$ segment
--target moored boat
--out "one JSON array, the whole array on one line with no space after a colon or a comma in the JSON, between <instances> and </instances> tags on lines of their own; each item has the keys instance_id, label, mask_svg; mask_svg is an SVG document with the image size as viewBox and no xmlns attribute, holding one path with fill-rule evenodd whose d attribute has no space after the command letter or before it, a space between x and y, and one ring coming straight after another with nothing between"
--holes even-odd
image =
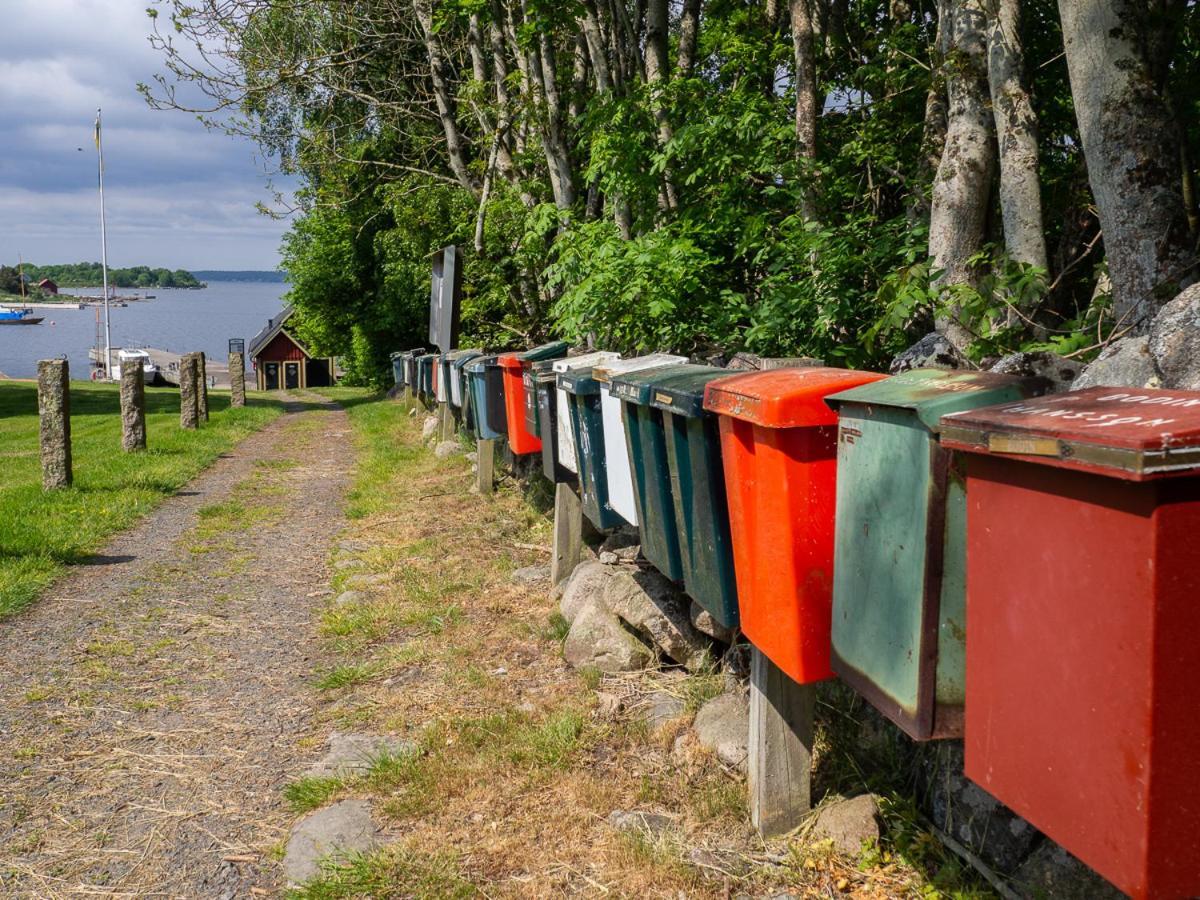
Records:
<instances>
[{"instance_id":1,"label":"moored boat","mask_svg":"<svg viewBox=\"0 0 1200 900\"><path fill-rule=\"evenodd\" d=\"M33 316L33 310L28 308L18 308L0 307L0 325L33 325L40 324L44 319L44 317Z\"/></svg>"}]
</instances>

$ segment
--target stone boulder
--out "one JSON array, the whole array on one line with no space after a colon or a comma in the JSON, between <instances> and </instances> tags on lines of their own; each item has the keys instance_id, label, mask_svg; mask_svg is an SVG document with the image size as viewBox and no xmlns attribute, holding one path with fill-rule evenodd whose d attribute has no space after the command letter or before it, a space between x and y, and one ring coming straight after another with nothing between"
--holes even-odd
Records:
<instances>
[{"instance_id":1,"label":"stone boulder","mask_svg":"<svg viewBox=\"0 0 1200 900\"><path fill-rule=\"evenodd\" d=\"M437 416L427 416L424 421L422 428L422 440L427 442L434 438L439 428L439 422Z\"/></svg>"},{"instance_id":2,"label":"stone boulder","mask_svg":"<svg viewBox=\"0 0 1200 900\"><path fill-rule=\"evenodd\" d=\"M655 655L649 647L624 628L620 620L600 602L589 602L576 613L564 644L563 653L567 662L575 668L593 668L608 674L640 670L654 663Z\"/></svg>"},{"instance_id":3,"label":"stone boulder","mask_svg":"<svg viewBox=\"0 0 1200 900\"><path fill-rule=\"evenodd\" d=\"M569 578L560 602L560 612L568 622L573 622L581 609L593 603L602 603L607 583L615 570L610 567L594 561L585 561L576 566Z\"/></svg>"},{"instance_id":4,"label":"stone boulder","mask_svg":"<svg viewBox=\"0 0 1200 900\"><path fill-rule=\"evenodd\" d=\"M864 843L877 843L881 835L879 806L875 797L868 793L848 799L838 800L821 807L812 819L808 834L813 841L830 840L834 850L843 855L856 856L861 852Z\"/></svg>"},{"instance_id":5,"label":"stone boulder","mask_svg":"<svg viewBox=\"0 0 1200 900\"><path fill-rule=\"evenodd\" d=\"M692 625L696 630L724 644L732 644L734 636L734 632L717 621L708 610L693 600L690 605L689 612L689 618Z\"/></svg>"},{"instance_id":6,"label":"stone boulder","mask_svg":"<svg viewBox=\"0 0 1200 900\"><path fill-rule=\"evenodd\" d=\"M1155 317L1150 328L1148 347L1161 378L1162 386L1169 389L1200 390L1200 283L1186 289L1161 309Z\"/></svg>"},{"instance_id":7,"label":"stone boulder","mask_svg":"<svg viewBox=\"0 0 1200 900\"><path fill-rule=\"evenodd\" d=\"M369 805L361 800L345 800L314 812L297 822L288 841L282 867L289 886L298 886L320 875L320 862L325 859L345 859L355 854L367 852L378 845L378 831L371 818Z\"/></svg>"},{"instance_id":8,"label":"stone boulder","mask_svg":"<svg viewBox=\"0 0 1200 900\"><path fill-rule=\"evenodd\" d=\"M698 711L693 724L693 730L700 745L716 755L722 762L746 774L748 761L749 721L749 707L748 698L739 692L726 692L709 701Z\"/></svg>"},{"instance_id":9,"label":"stone boulder","mask_svg":"<svg viewBox=\"0 0 1200 900\"><path fill-rule=\"evenodd\" d=\"M1021 865L1013 877L1011 884L1019 896L1033 900L1037 898L1054 898L1058 900L1120 900L1125 896L1102 877L1052 841L1045 840Z\"/></svg>"},{"instance_id":10,"label":"stone boulder","mask_svg":"<svg viewBox=\"0 0 1200 900\"><path fill-rule=\"evenodd\" d=\"M1091 363L1084 370L1071 386L1071 390L1102 386L1113 386L1142 388L1159 386L1160 380L1149 347L1150 340L1147 336L1126 337L1111 344Z\"/></svg>"},{"instance_id":11,"label":"stone boulder","mask_svg":"<svg viewBox=\"0 0 1200 900\"><path fill-rule=\"evenodd\" d=\"M549 583L551 567L546 564L522 567L513 571L510 579L517 584L530 586Z\"/></svg>"},{"instance_id":12,"label":"stone boulder","mask_svg":"<svg viewBox=\"0 0 1200 900\"><path fill-rule=\"evenodd\" d=\"M712 656L708 639L693 627L689 617L689 599L661 574L650 569L632 571L623 569L615 572L606 582L603 599L604 605L635 630L642 634L672 660L694 670L708 665Z\"/></svg>"},{"instance_id":13,"label":"stone boulder","mask_svg":"<svg viewBox=\"0 0 1200 900\"><path fill-rule=\"evenodd\" d=\"M669 816L661 814L638 811L629 811L616 809L607 817L607 821L610 826L619 831L650 836L657 836L673 828L674 820Z\"/></svg>"},{"instance_id":14,"label":"stone boulder","mask_svg":"<svg viewBox=\"0 0 1200 900\"><path fill-rule=\"evenodd\" d=\"M334 732L328 738L328 753L305 774L312 777L337 777L359 775L369 770L373 763L383 757L414 754L418 747L412 742L384 735Z\"/></svg>"},{"instance_id":15,"label":"stone boulder","mask_svg":"<svg viewBox=\"0 0 1200 900\"><path fill-rule=\"evenodd\" d=\"M998 374L1004 374L1035 378L1043 378L1049 381L1051 393L1069 390L1084 368L1083 364L1050 352L1042 352L1019 352L1010 354L1002 358L992 366L991 371Z\"/></svg>"},{"instance_id":16,"label":"stone boulder","mask_svg":"<svg viewBox=\"0 0 1200 900\"><path fill-rule=\"evenodd\" d=\"M442 441L437 444L434 450L434 455L440 459L444 459L452 457L459 451L460 447L456 441Z\"/></svg>"},{"instance_id":17,"label":"stone boulder","mask_svg":"<svg viewBox=\"0 0 1200 900\"><path fill-rule=\"evenodd\" d=\"M942 334L930 333L894 358L889 368L889 373L893 375L912 370L925 368L958 369L967 367L970 363Z\"/></svg>"}]
</instances>

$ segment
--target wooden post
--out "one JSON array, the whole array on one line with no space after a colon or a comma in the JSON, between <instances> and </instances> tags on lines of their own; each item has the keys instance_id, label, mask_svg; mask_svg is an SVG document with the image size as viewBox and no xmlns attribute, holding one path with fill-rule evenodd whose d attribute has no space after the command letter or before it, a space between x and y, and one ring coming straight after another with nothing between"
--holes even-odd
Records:
<instances>
[{"instance_id":1,"label":"wooden post","mask_svg":"<svg viewBox=\"0 0 1200 900\"><path fill-rule=\"evenodd\" d=\"M145 416L144 365L138 360L126 360L125 364L121 365L120 388L120 397L122 428L122 447L127 453L146 449L147 443Z\"/></svg>"},{"instance_id":2,"label":"wooden post","mask_svg":"<svg viewBox=\"0 0 1200 900\"><path fill-rule=\"evenodd\" d=\"M555 586L568 577L579 563L582 555L583 541L583 516L581 499L569 485L559 481L555 486L554 532L553 531L551 570L551 584Z\"/></svg>"},{"instance_id":3,"label":"wooden post","mask_svg":"<svg viewBox=\"0 0 1200 900\"><path fill-rule=\"evenodd\" d=\"M783 672L758 649L751 647L750 714L748 776L752 822L763 837L776 837L798 826L811 808L811 765L816 684L799 685Z\"/></svg>"},{"instance_id":4,"label":"wooden post","mask_svg":"<svg viewBox=\"0 0 1200 900\"><path fill-rule=\"evenodd\" d=\"M244 407L246 398L245 387L245 364L243 352L233 352L229 354L228 365L231 387L231 408L237 408Z\"/></svg>"},{"instance_id":5,"label":"wooden post","mask_svg":"<svg viewBox=\"0 0 1200 900\"><path fill-rule=\"evenodd\" d=\"M478 439L477 444L477 488L480 494L491 494L494 490L495 441L490 439Z\"/></svg>"},{"instance_id":6,"label":"wooden post","mask_svg":"<svg viewBox=\"0 0 1200 900\"><path fill-rule=\"evenodd\" d=\"M189 430L195 430L199 423L199 411L197 393L198 364L194 353L187 353L180 358L179 367L180 395L180 427Z\"/></svg>"},{"instance_id":7,"label":"wooden post","mask_svg":"<svg viewBox=\"0 0 1200 900\"><path fill-rule=\"evenodd\" d=\"M197 399L197 417L199 422L204 423L209 420L208 407L208 386L206 370L206 357L203 351L195 353L198 387L196 395Z\"/></svg>"},{"instance_id":8,"label":"wooden post","mask_svg":"<svg viewBox=\"0 0 1200 900\"><path fill-rule=\"evenodd\" d=\"M448 401L443 401L439 403L439 423L440 427L439 436L439 441L443 442L454 440L454 420Z\"/></svg>"},{"instance_id":9,"label":"wooden post","mask_svg":"<svg viewBox=\"0 0 1200 900\"><path fill-rule=\"evenodd\" d=\"M38 385L40 449L44 491L70 486L73 480L72 471L69 375L69 366L66 358L38 361Z\"/></svg>"}]
</instances>

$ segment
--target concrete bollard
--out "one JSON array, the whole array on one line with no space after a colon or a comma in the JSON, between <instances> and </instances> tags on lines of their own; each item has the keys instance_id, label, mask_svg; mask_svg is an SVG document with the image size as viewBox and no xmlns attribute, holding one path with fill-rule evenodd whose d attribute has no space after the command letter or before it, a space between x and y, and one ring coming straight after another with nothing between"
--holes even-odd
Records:
<instances>
[{"instance_id":1,"label":"concrete bollard","mask_svg":"<svg viewBox=\"0 0 1200 900\"><path fill-rule=\"evenodd\" d=\"M197 392L198 364L195 353L188 353L181 357L179 365L180 395L180 428L194 430L199 426L199 410Z\"/></svg>"},{"instance_id":2,"label":"concrete bollard","mask_svg":"<svg viewBox=\"0 0 1200 900\"><path fill-rule=\"evenodd\" d=\"M55 359L38 361L38 388L40 445L43 483L44 490L52 490L70 486L72 482L69 375L69 366L66 359Z\"/></svg>"},{"instance_id":3,"label":"concrete bollard","mask_svg":"<svg viewBox=\"0 0 1200 900\"><path fill-rule=\"evenodd\" d=\"M197 377L198 385L197 394L198 422L205 423L209 420L208 407L208 384L206 370L206 355L201 351L195 354L197 362Z\"/></svg>"},{"instance_id":4,"label":"concrete bollard","mask_svg":"<svg viewBox=\"0 0 1200 900\"><path fill-rule=\"evenodd\" d=\"M122 447L125 452L132 452L146 449L147 443L145 412L144 371L141 362L128 360L121 366L120 389L120 399L122 426Z\"/></svg>"},{"instance_id":5,"label":"concrete bollard","mask_svg":"<svg viewBox=\"0 0 1200 900\"><path fill-rule=\"evenodd\" d=\"M231 386L231 408L237 408L244 407L246 402L245 385L245 365L243 352L231 352L229 356L228 364Z\"/></svg>"}]
</instances>

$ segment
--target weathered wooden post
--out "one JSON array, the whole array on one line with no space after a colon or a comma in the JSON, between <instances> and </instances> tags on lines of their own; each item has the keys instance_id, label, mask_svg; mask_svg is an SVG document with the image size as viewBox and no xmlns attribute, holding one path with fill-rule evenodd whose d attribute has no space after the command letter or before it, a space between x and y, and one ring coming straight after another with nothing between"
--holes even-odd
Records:
<instances>
[{"instance_id":1,"label":"weathered wooden post","mask_svg":"<svg viewBox=\"0 0 1200 900\"><path fill-rule=\"evenodd\" d=\"M199 410L197 392L198 362L194 353L187 353L181 357L179 365L180 397L180 425L182 429L195 430L199 424Z\"/></svg>"},{"instance_id":2,"label":"weathered wooden post","mask_svg":"<svg viewBox=\"0 0 1200 900\"><path fill-rule=\"evenodd\" d=\"M559 481L555 486L554 530L552 544L551 577L551 585L556 586L570 575L581 560L583 545L583 518L581 498L569 485Z\"/></svg>"},{"instance_id":3,"label":"weathered wooden post","mask_svg":"<svg viewBox=\"0 0 1200 900\"><path fill-rule=\"evenodd\" d=\"M762 652L751 647L750 709L748 777L752 822L763 837L774 837L785 833L798 826L811 808L810 783L816 684L799 685L783 672Z\"/></svg>"},{"instance_id":4,"label":"weathered wooden post","mask_svg":"<svg viewBox=\"0 0 1200 900\"><path fill-rule=\"evenodd\" d=\"M244 407L246 402L245 385L245 372L244 353L235 351L229 354L228 364L231 386L231 407L236 408Z\"/></svg>"},{"instance_id":5,"label":"weathered wooden post","mask_svg":"<svg viewBox=\"0 0 1200 900\"><path fill-rule=\"evenodd\" d=\"M477 456L476 460L477 474L477 491L482 494L489 494L493 492L494 484L495 441L490 439L478 439L477 444Z\"/></svg>"},{"instance_id":6,"label":"weathered wooden post","mask_svg":"<svg viewBox=\"0 0 1200 900\"><path fill-rule=\"evenodd\" d=\"M38 361L38 391L41 459L44 491L70 486L72 482L72 468L70 422L69 365L67 359L55 359Z\"/></svg>"},{"instance_id":7,"label":"weathered wooden post","mask_svg":"<svg viewBox=\"0 0 1200 900\"><path fill-rule=\"evenodd\" d=\"M197 415L199 423L209 421L208 408L208 386L206 370L206 355L201 351L195 354L197 369L197 378L198 384L197 395Z\"/></svg>"},{"instance_id":8,"label":"weathered wooden post","mask_svg":"<svg viewBox=\"0 0 1200 900\"><path fill-rule=\"evenodd\" d=\"M139 360L128 360L121 366L120 387L120 397L122 428L122 447L125 452L132 452L145 449L147 445L145 414L144 368Z\"/></svg>"},{"instance_id":9,"label":"weathered wooden post","mask_svg":"<svg viewBox=\"0 0 1200 900\"><path fill-rule=\"evenodd\" d=\"M441 401L439 404L439 422L440 426L439 441L453 441L455 432L455 423L452 411L448 401Z\"/></svg>"}]
</instances>

